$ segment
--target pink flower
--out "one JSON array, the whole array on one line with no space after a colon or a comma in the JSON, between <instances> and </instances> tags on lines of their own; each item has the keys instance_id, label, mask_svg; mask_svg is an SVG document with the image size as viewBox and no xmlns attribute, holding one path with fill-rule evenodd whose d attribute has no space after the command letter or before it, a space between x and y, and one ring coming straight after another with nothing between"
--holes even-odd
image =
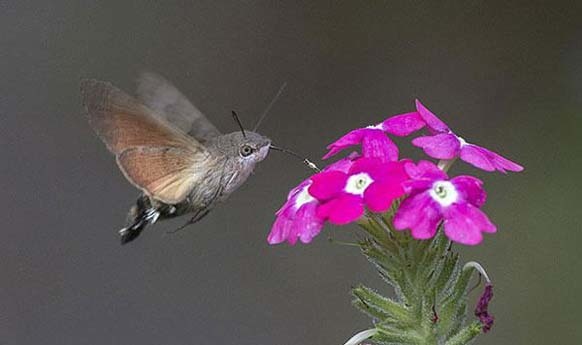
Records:
<instances>
[{"instance_id":1,"label":"pink flower","mask_svg":"<svg viewBox=\"0 0 582 345\"><path fill-rule=\"evenodd\" d=\"M293 246L299 238L304 243L309 243L321 230L325 221L316 215L316 209L318 205L318 201L309 194L308 189L312 182L309 178L290 191L287 201L276 213L277 217L267 240L269 244L277 244L286 241Z\"/></svg>"},{"instance_id":2,"label":"pink flower","mask_svg":"<svg viewBox=\"0 0 582 345\"><path fill-rule=\"evenodd\" d=\"M396 161L398 158L398 149L395 143L385 134L390 134L398 136L405 136L424 127L425 125L424 121L417 112L412 112L391 117L379 124L353 130L348 133L327 147L329 151L322 159L326 159L336 154L346 148L355 145L362 144L362 156L370 158L378 158L384 161Z\"/></svg>"},{"instance_id":3,"label":"pink flower","mask_svg":"<svg viewBox=\"0 0 582 345\"><path fill-rule=\"evenodd\" d=\"M412 163L406 164L405 169L412 179L404 183L404 188L408 196L401 204L395 215L393 222L397 230L410 229L413 237L417 239L428 239L435 235L438 225L442 220L444 227L444 231L448 238L456 242L469 245L476 245L482 241L482 232L495 233L497 228L479 208L486 202L486 194L482 187L482 181L470 176L459 176L449 180L446 174L430 161L420 161L417 166Z\"/></svg>"},{"instance_id":4,"label":"pink flower","mask_svg":"<svg viewBox=\"0 0 582 345\"><path fill-rule=\"evenodd\" d=\"M308 188L313 184L310 177L289 192L286 203L276 212L277 217L269 235L267 240L269 244L278 244L286 241L293 246L299 240L303 243L310 243L314 237L318 235L324 224L324 218L317 215L316 210L320 203L310 194ZM352 164L352 159L358 156L353 154L330 165L323 170L325 171L348 171Z\"/></svg>"},{"instance_id":5,"label":"pink flower","mask_svg":"<svg viewBox=\"0 0 582 345\"><path fill-rule=\"evenodd\" d=\"M424 136L416 138L412 141L413 145L422 148L426 154L433 158L450 160L458 157L462 160L476 167L486 171L499 171L504 173L508 171L518 172L523 170L523 167L516 163L509 160L494 152L473 144L468 143L462 138L453 133L448 126L417 100L416 101L416 107L418 112L426 124L432 136Z\"/></svg>"},{"instance_id":6,"label":"pink flower","mask_svg":"<svg viewBox=\"0 0 582 345\"><path fill-rule=\"evenodd\" d=\"M338 225L350 223L360 218L363 214L366 206L371 212L384 212L389 208L393 200L403 195L404 191L401 185L408 177L405 171L403 162L385 162L378 158L370 158L362 157L354 162L348 171L328 171L317 174L312 177L313 183L309 188L309 193L322 202L317 209L317 216L330 222Z\"/></svg>"}]
</instances>

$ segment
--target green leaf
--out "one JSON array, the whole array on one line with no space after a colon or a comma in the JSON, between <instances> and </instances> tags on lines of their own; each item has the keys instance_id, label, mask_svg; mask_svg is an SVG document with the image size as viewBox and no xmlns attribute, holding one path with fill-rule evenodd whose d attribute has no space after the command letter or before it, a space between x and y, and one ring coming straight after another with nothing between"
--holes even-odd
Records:
<instances>
[{"instance_id":1,"label":"green leaf","mask_svg":"<svg viewBox=\"0 0 582 345\"><path fill-rule=\"evenodd\" d=\"M464 322L467 318L467 289L474 269L462 270L459 255L451 250L450 242L440 229L434 239L421 241L413 239L408 232L395 232L392 225L392 214L381 217L375 215L369 216L359 223L369 236L359 243L362 252L377 269L383 280L393 287L396 293L396 298L388 298L369 288L361 285L352 289L354 306L374 319L375 328L379 331L371 339L378 344L438 344L457 345L466 344L476 337L482 329L478 321L468 325Z\"/></svg>"},{"instance_id":2,"label":"green leaf","mask_svg":"<svg viewBox=\"0 0 582 345\"><path fill-rule=\"evenodd\" d=\"M407 322L411 320L409 310L401 304L391 299L382 296L368 287L360 286L353 289L352 292L355 297L370 308L378 311L386 315L402 322Z\"/></svg>"}]
</instances>

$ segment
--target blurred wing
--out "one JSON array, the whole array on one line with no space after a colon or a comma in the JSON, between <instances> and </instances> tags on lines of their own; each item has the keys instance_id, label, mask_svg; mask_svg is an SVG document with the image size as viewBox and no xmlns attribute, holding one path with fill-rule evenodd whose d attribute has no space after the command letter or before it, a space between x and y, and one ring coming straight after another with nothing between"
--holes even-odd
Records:
<instances>
[{"instance_id":1,"label":"blurred wing","mask_svg":"<svg viewBox=\"0 0 582 345\"><path fill-rule=\"evenodd\" d=\"M149 196L168 204L176 204L184 201L196 184L203 183L206 171L205 167L211 156L203 152L194 152L179 148L160 147L162 148L137 148L126 150L117 157L117 162L127 179Z\"/></svg>"},{"instance_id":2,"label":"blurred wing","mask_svg":"<svg viewBox=\"0 0 582 345\"><path fill-rule=\"evenodd\" d=\"M154 110L162 116L168 121L184 132L201 141L205 141L221 134L219 130L175 87L168 81L161 76L150 72L145 72L140 75L137 82L138 84L137 93L139 98L149 107Z\"/></svg>"},{"instance_id":3,"label":"blurred wing","mask_svg":"<svg viewBox=\"0 0 582 345\"><path fill-rule=\"evenodd\" d=\"M166 146L177 147L203 147L200 143L175 128L164 120L159 118L155 113L124 92L109 83L95 80L84 80L80 83L83 102L90 124L112 153L117 155L127 149L141 146L156 147Z\"/></svg>"},{"instance_id":4,"label":"blurred wing","mask_svg":"<svg viewBox=\"0 0 582 345\"><path fill-rule=\"evenodd\" d=\"M173 204L184 200L193 186L199 181L201 168L210 155L203 145L157 116L154 112L109 83L93 80L85 80L80 83L83 101L91 125L112 153L117 156L118 165L129 181L149 195L163 202Z\"/></svg>"}]
</instances>

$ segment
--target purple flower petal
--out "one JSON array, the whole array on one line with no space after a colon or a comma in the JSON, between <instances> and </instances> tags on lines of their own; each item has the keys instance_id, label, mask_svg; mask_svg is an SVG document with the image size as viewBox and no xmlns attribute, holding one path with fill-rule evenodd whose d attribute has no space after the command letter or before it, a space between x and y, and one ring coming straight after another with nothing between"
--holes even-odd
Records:
<instances>
[{"instance_id":1,"label":"purple flower petal","mask_svg":"<svg viewBox=\"0 0 582 345\"><path fill-rule=\"evenodd\" d=\"M289 244L294 244L297 240L293 241L289 236L289 235L292 230L293 224L292 220L280 214L276 219L269 234L267 239L268 243L272 245L281 243L289 239Z\"/></svg>"},{"instance_id":2,"label":"purple flower petal","mask_svg":"<svg viewBox=\"0 0 582 345\"><path fill-rule=\"evenodd\" d=\"M325 171L315 175L311 177L312 183L308 190L310 195L321 201L330 199L336 196L341 193L345 186L348 176L347 174L340 171Z\"/></svg>"},{"instance_id":3,"label":"purple flower petal","mask_svg":"<svg viewBox=\"0 0 582 345\"><path fill-rule=\"evenodd\" d=\"M425 136L416 138L412 140L412 145L422 148L427 155L433 158L440 159L452 159L458 156L460 148L460 143L457 137L454 134L448 133L446 134L439 134L432 136Z\"/></svg>"},{"instance_id":4,"label":"purple flower petal","mask_svg":"<svg viewBox=\"0 0 582 345\"><path fill-rule=\"evenodd\" d=\"M364 211L362 200L360 197L353 195L346 194L320 205L317 210L317 216L323 219L327 219L331 224L342 225L350 223L358 219L363 215Z\"/></svg>"},{"instance_id":5,"label":"purple flower petal","mask_svg":"<svg viewBox=\"0 0 582 345\"><path fill-rule=\"evenodd\" d=\"M324 223L324 220L318 217L316 212L319 204L318 202L311 202L304 205L299 209L296 215L294 226L299 230L297 234L302 243L310 243L314 237L318 235L323 227Z\"/></svg>"},{"instance_id":6,"label":"purple flower petal","mask_svg":"<svg viewBox=\"0 0 582 345\"><path fill-rule=\"evenodd\" d=\"M462 175L464 176L458 176L451 179L451 183L455 186L455 188L460 194L463 199L477 207L481 207L485 202L487 197L486 193L482 187L482 181L474 177L470 176Z\"/></svg>"},{"instance_id":7,"label":"purple flower petal","mask_svg":"<svg viewBox=\"0 0 582 345\"><path fill-rule=\"evenodd\" d=\"M372 177L377 176L378 180L382 181L389 180L396 182L397 180L400 184L411 177L406 173L405 165L409 161L400 161L398 162L393 162L385 163L385 167L378 172L378 171L372 173Z\"/></svg>"},{"instance_id":8,"label":"purple flower petal","mask_svg":"<svg viewBox=\"0 0 582 345\"><path fill-rule=\"evenodd\" d=\"M326 147L330 151L322 158L326 159L336 154L346 148L352 146L361 144L364 134L365 136L366 131L370 131L371 129L361 128L349 132L331 144Z\"/></svg>"},{"instance_id":9,"label":"purple flower petal","mask_svg":"<svg viewBox=\"0 0 582 345\"><path fill-rule=\"evenodd\" d=\"M277 217L267 238L268 243L272 245L281 243L285 241L292 245L296 244L298 237L298 233L302 228L297 227L295 219L295 211L294 211L291 203L286 203L281 210L279 210Z\"/></svg>"},{"instance_id":10,"label":"purple flower petal","mask_svg":"<svg viewBox=\"0 0 582 345\"><path fill-rule=\"evenodd\" d=\"M398 160L398 156L399 152L398 148L394 142L381 130L369 130L363 138L362 143L362 155L365 157L374 158L378 158L383 161L394 161Z\"/></svg>"},{"instance_id":11,"label":"purple flower petal","mask_svg":"<svg viewBox=\"0 0 582 345\"><path fill-rule=\"evenodd\" d=\"M389 179L395 179L403 181L409 177L404 168L404 162L382 162L380 159L363 157L355 161L350 170L351 175L363 172L371 176L376 181L381 181Z\"/></svg>"},{"instance_id":12,"label":"purple flower petal","mask_svg":"<svg viewBox=\"0 0 582 345\"><path fill-rule=\"evenodd\" d=\"M398 136L406 136L410 134L423 128L426 124L425 122L418 112L411 112L394 116L393 116L384 121L381 125L384 131L387 133Z\"/></svg>"},{"instance_id":13,"label":"purple flower petal","mask_svg":"<svg viewBox=\"0 0 582 345\"><path fill-rule=\"evenodd\" d=\"M284 212L278 216L267 239L269 244L278 244L286 241L291 245L297 244L296 243L299 238L303 243L309 243L321 230L325 222L317 216L316 211L319 202L313 202L307 203L300 207L295 214L291 214Z\"/></svg>"},{"instance_id":14,"label":"purple flower petal","mask_svg":"<svg viewBox=\"0 0 582 345\"><path fill-rule=\"evenodd\" d=\"M417 165L411 162L405 162L404 167L406 172L411 178L416 179L443 180L449 179L446 173L440 169L434 163L424 160L420 160Z\"/></svg>"},{"instance_id":15,"label":"purple flower petal","mask_svg":"<svg viewBox=\"0 0 582 345\"><path fill-rule=\"evenodd\" d=\"M460 150L460 159L480 169L491 172L496 170L494 165L484 152L474 145L466 144Z\"/></svg>"},{"instance_id":16,"label":"purple flower petal","mask_svg":"<svg viewBox=\"0 0 582 345\"><path fill-rule=\"evenodd\" d=\"M402 202L394 217L393 223L396 230L401 230L410 229L413 237L417 239L425 239L432 238L436 233L438 224L442 218L439 208L427 192L411 195Z\"/></svg>"},{"instance_id":17,"label":"purple flower petal","mask_svg":"<svg viewBox=\"0 0 582 345\"><path fill-rule=\"evenodd\" d=\"M351 131L327 147L329 151L322 159L326 159L334 155L348 147L361 144L362 146L362 155L368 157L376 157L386 161L394 161L398 159L398 148L386 135L381 129L375 128L362 128Z\"/></svg>"},{"instance_id":18,"label":"purple flower petal","mask_svg":"<svg viewBox=\"0 0 582 345\"><path fill-rule=\"evenodd\" d=\"M370 185L364 193L364 201L369 210L373 212L384 212L388 210L392 204L393 200L403 195L404 191L399 180L393 182L377 182Z\"/></svg>"},{"instance_id":19,"label":"purple flower petal","mask_svg":"<svg viewBox=\"0 0 582 345\"><path fill-rule=\"evenodd\" d=\"M324 173L326 171L340 171L346 173L348 172L353 164L354 160L358 158L359 154L356 152L352 152L351 154L346 157L339 160L327 166L323 169Z\"/></svg>"},{"instance_id":20,"label":"purple flower petal","mask_svg":"<svg viewBox=\"0 0 582 345\"><path fill-rule=\"evenodd\" d=\"M496 232L496 227L480 209L468 203L460 203L458 204L454 204L444 209L444 231L448 238L461 244L472 245L478 245L482 240L482 236L481 232L487 232L492 233Z\"/></svg>"},{"instance_id":21,"label":"purple flower petal","mask_svg":"<svg viewBox=\"0 0 582 345\"><path fill-rule=\"evenodd\" d=\"M430 129L431 129L433 134L438 133L446 133L451 131L448 126L429 110L418 100L415 101L417 111Z\"/></svg>"},{"instance_id":22,"label":"purple flower petal","mask_svg":"<svg viewBox=\"0 0 582 345\"><path fill-rule=\"evenodd\" d=\"M494 152L479 146L471 144L466 144L461 149L460 158L464 161L486 171L492 171L496 170L505 173L507 171L519 172L524 169L522 166Z\"/></svg>"},{"instance_id":23,"label":"purple flower petal","mask_svg":"<svg viewBox=\"0 0 582 345\"><path fill-rule=\"evenodd\" d=\"M351 167L349 172L351 175L363 172L365 172L371 175L371 172L381 169L385 165L378 159L366 157L362 157L354 161L354 163Z\"/></svg>"},{"instance_id":24,"label":"purple flower petal","mask_svg":"<svg viewBox=\"0 0 582 345\"><path fill-rule=\"evenodd\" d=\"M433 180L425 179L419 179L415 180L413 179L411 180L403 181L402 186L406 194L417 194L425 191L433 187L434 182Z\"/></svg>"},{"instance_id":25,"label":"purple flower petal","mask_svg":"<svg viewBox=\"0 0 582 345\"><path fill-rule=\"evenodd\" d=\"M277 211L277 217L268 236L267 240L269 244L277 244L286 241L293 246L299 238L304 243L309 241L316 235L317 235L323 226L323 219L319 219L316 214L316 209L319 202L308 195L302 195L302 193L307 193L307 189L312 182L309 178L293 189L292 189L285 204Z\"/></svg>"}]
</instances>

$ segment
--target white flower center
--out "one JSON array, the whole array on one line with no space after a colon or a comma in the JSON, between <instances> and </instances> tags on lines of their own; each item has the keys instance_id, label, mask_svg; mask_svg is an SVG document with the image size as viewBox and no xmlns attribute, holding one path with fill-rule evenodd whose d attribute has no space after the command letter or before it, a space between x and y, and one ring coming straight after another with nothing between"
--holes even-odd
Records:
<instances>
[{"instance_id":1,"label":"white flower center","mask_svg":"<svg viewBox=\"0 0 582 345\"><path fill-rule=\"evenodd\" d=\"M297 210L302 206L313 201L315 201L315 198L309 194L308 189L310 185L311 184L307 184L297 195L294 204L295 209Z\"/></svg>"},{"instance_id":2,"label":"white flower center","mask_svg":"<svg viewBox=\"0 0 582 345\"><path fill-rule=\"evenodd\" d=\"M465 141L462 137L457 136L457 138L460 144L460 147L464 147L463 146L467 145L466 139Z\"/></svg>"},{"instance_id":3,"label":"white flower center","mask_svg":"<svg viewBox=\"0 0 582 345\"><path fill-rule=\"evenodd\" d=\"M430 192L431 197L436 201L443 207L447 207L457 201L458 197L458 193L454 186L451 182L447 181L438 181L434 183Z\"/></svg>"},{"instance_id":4,"label":"white flower center","mask_svg":"<svg viewBox=\"0 0 582 345\"><path fill-rule=\"evenodd\" d=\"M348 179L344 191L351 194L358 195L363 195L363 194L370 184L375 181L366 173L362 172L351 176Z\"/></svg>"}]
</instances>

